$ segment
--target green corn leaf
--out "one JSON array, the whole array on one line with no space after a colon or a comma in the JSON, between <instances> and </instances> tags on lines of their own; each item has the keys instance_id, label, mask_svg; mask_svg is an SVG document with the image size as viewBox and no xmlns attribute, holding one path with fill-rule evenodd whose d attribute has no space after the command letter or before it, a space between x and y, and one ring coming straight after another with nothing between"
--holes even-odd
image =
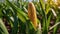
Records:
<instances>
[{"instance_id":1,"label":"green corn leaf","mask_svg":"<svg viewBox=\"0 0 60 34\"><path fill-rule=\"evenodd\" d=\"M4 24L1 18L0 19L0 33L3 34L9 34L7 29Z\"/></svg>"},{"instance_id":2,"label":"green corn leaf","mask_svg":"<svg viewBox=\"0 0 60 34\"><path fill-rule=\"evenodd\" d=\"M55 28L54 26L53 33L54 34L56 34L57 30L57 25ZM59 21L58 17L55 23L57 23Z\"/></svg>"},{"instance_id":3,"label":"green corn leaf","mask_svg":"<svg viewBox=\"0 0 60 34\"><path fill-rule=\"evenodd\" d=\"M48 17L48 19L47 19L47 23L46 23L47 31L49 31L48 28L50 24L51 16L52 14ZM47 33L49 33L47 32Z\"/></svg>"},{"instance_id":4,"label":"green corn leaf","mask_svg":"<svg viewBox=\"0 0 60 34\"><path fill-rule=\"evenodd\" d=\"M12 7L14 11L16 11L19 18L22 22L26 22L26 19L28 19L26 14L19 8L18 7L7 0L6 0L7 4Z\"/></svg>"},{"instance_id":5,"label":"green corn leaf","mask_svg":"<svg viewBox=\"0 0 60 34\"><path fill-rule=\"evenodd\" d=\"M18 20L16 14L12 17L14 17L14 21L13 25L12 34L17 34L18 32Z\"/></svg>"},{"instance_id":6,"label":"green corn leaf","mask_svg":"<svg viewBox=\"0 0 60 34\"><path fill-rule=\"evenodd\" d=\"M45 12L46 10L45 14L47 15L49 13L50 9L50 8L49 4L46 4L45 7Z\"/></svg>"}]
</instances>

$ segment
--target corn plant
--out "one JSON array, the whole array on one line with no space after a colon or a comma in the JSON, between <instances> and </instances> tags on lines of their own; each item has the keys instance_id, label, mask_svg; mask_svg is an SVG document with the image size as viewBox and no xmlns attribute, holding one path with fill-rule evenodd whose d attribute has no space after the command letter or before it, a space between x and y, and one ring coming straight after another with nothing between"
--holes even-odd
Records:
<instances>
[{"instance_id":1,"label":"corn plant","mask_svg":"<svg viewBox=\"0 0 60 34\"><path fill-rule=\"evenodd\" d=\"M2 3L2 2L0 3L0 34L49 34L50 30L52 30L54 32L50 34L57 34L57 30L59 26L58 25L60 24L59 20L60 20L60 14L59 14L60 12L59 11L60 11L60 9L59 9L57 4L54 4L54 2L52 0L48 0L46 2L44 0L34 0L32 2L30 2L28 0L17 0L15 1L13 0L11 2L9 0L5 0L5 2ZM50 26L51 20L54 19L54 23L55 23L53 26L49 27ZM9 27L7 27L5 24L7 24L7 23L10 24L8 25ZM39 1L37 2L37 1ZM10 27L12 27L10 28ZM58 27L57 27L58 26Z\"/></svg>"}]
</instances>

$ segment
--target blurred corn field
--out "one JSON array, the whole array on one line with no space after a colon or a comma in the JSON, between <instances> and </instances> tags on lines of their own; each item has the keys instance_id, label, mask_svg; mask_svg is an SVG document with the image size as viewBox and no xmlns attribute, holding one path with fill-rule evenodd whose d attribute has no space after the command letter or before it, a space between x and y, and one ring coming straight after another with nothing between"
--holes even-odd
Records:
<instances>
[{"instance_id":1,"label":"blurred corn field","mask_svg":"<svg viewBox=\"0 0 60 34\"><path fill-rule=\"evenodd\" d=\"M0 0L0 34L60 34L60 0Z\"/></svg>"}]
</instances>

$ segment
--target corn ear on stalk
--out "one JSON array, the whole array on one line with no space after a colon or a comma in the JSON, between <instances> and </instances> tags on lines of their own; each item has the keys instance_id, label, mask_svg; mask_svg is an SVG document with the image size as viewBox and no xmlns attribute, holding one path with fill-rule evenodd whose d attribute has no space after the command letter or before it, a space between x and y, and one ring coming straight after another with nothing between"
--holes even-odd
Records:
<instances>
[{"instance_id":1,"label":"corn ear on stalk","mask_svg":"<svg viewBox=\"0 0 60 34\"><path fill-rule=\"evenodd\" d=\"M34 5L31 1L28 5L28 16L29 18L32 22L34 27L37 28L37 19L36 10Z\"/></svg>"}]
</instances>

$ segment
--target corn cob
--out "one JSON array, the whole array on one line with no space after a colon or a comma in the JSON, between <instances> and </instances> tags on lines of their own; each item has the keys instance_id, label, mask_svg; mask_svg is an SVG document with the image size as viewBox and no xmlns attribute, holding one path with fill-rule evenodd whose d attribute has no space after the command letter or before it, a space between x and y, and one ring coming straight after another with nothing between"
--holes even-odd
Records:
<instances>
[{"instance_id":1,"label":"corn cob","mask_svg":"<svg viewBox=\"0 0 60 34\"><path fill-rule=\"evenodd\" d=\"M36 10L34 5L31 1L28 5L28 16L29 18L32 22L34 27L37 28L37 19Z\"/></svg>"}]
</instances>

